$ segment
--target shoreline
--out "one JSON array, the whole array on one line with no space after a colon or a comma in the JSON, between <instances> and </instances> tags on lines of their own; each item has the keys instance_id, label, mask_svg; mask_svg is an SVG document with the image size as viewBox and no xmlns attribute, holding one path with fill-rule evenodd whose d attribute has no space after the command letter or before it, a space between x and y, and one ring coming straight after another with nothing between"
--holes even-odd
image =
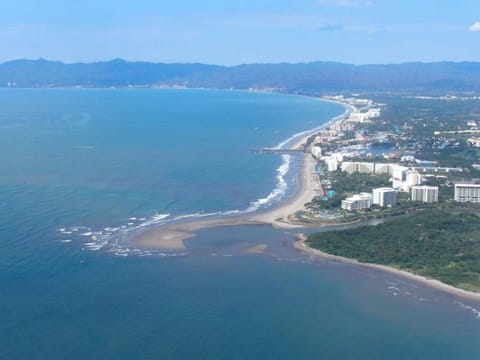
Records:
<instances>
[{"instance_id":1,"label":"shoreline","mask_svg":"<svg viewBox=\"0 0 480 360\"><path fill-rule=\"evenodd\" d=\"M418 282L435 289L444 292L469 300L480 301L480 293L473 292L452 286L435 279L422 276L408 271L395 268L384 265L371 263L364 263L357 260L340 256L329 254L313 248L306 244L306 237L304 233L296 236L297 241L295 241L294 246L296 249L313 256L320 258L357 266L383 271L395 275Z\"/></svg>"},{"instance_id":2,"label":"shoreline","mask_svg":"<svg viewBox=\"0 0 480 360\"><path fill-rule=\"evenodd\" d=\"M264 212L250 214L246 213L209 219L200 219L157 226L135 235L133 240L136 244L146 248L151 248L165 250L182 250L186 248L183 241L196 236L195 232L203 229L222 226L253 225L267 225L279 228L289 229L310 226L306 224L296 224L289 222L288 216L304 209L304 204L310 202L314 197L324 192L319 177L315 172L316 161L308 151L303 157L299 171L300 185L298 190L289 198L282 201L274 207ZM344 107L345 111L341 114L332 118L325 123L315 128L298 133L298 140L295 135L283 142L292 143L285 149L298 149L304 145L310 136L327 127L346 118L355 108L343 102L320 98L313 98L318 100L335 103Z\"/></svg>"},{"instance_id":3,"label":"shoreline","mask_svg":"<svg viewBox=\"0 0 480 360\"><path fill-rule=\"evenodd\" d=\"M305 209L304 204L311 201L315 196L323 192L319 177L315 172L316 162L311 153L307 152L303 157L299 170L300 188L289 198L282 201L274 207L264 212L249 214L247 213L208 219L201 219L158 226L147 230L135 236L134 242L143 247L164 250L185 250L184 240L196 237L196 232L203 229L226 226L256 225L267 226L283 229L289 229L313 227L321 227L323 224L311 224L293 223L289 221L288 216ZM299 234L294 244L296 249L310 255L325 259L382 271L411 280L458 297L476 301L480 301L480 293L464 290L444 283L440 281L384 265L369 263L363 263L353 259L329 254L310 247L305 242L306 238L305 234ZM293 134L292 139L284 141L292 143L286 149L297 149L304 145L310 136L331 125L346 118L351 112L356 110L354 106L340 101L321 98L313 98L319 100L340 104L346 109L344 113L331 119L318 127L298 133L298 140ZM290 94L294 96L309 96ZM327 224L322 226L331 226Z\"/></svg>"}]
</instances>

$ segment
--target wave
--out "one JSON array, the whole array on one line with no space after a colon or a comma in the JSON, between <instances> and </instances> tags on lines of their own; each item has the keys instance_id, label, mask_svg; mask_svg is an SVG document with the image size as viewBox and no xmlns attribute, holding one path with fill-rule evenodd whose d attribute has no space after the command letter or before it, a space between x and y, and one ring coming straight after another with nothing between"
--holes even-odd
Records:
<instances>
[{"instance_id":1,"label":"wave","mask_svg":"<svg viewBox=\"0 0 480 360\"><path fill-rule=\"evenodd\" d=\"M277 170L277 185L270 193L267 197L258 199L250 203L250 205L245 212L253 212L257 210L263 206L267 206L275 200L280 199L284 196L288 189L288 184L286 180L285 181L285 176L288 172L290 168L291 156L283 154L282 157L283 162Z\"/></svg>"},{"instance_id":2,"label":"wave","mask_svg":"<svg viewBox=\"0 0 480 360\"><path fill-rule=\"evenodd\" d=\"M239 210L228 210L226 211L211 212L207 213L203 212L199 212L191 214L180 215L172 219L172 221L176 221L181 220L192 218L199 218L215 216L225 216L243 213Z\"/></svg>"},{"instance_id":3,"label":"wave","mask_svg":"<svg viewBox=\"0 0 480 360\"><path fill-rule=\"evenodd\" d=\"M250 203L250 206L244 211L248 213L256 211L261 208L268 206L275 201L281 200L288 190L288 184L285 179L285 176L288 172L290 167L291 157L292 156L284 154L282 157L283 162L277 170L277 182L276 186L267 197L258 199ZM350 109L347 107L344 113L331 119L327 122L312 129L296 133L285 140L279 143L271 149L276 150L283 149L294 144L294 142L305 136L319 131L327 127L334 122L346 116L350 113Z\"/></svg>"},{"instance_id":4,"label":"wave","mask_svg":"<svg viewBox=\"0 0 480 360\"><path fill-rule=\"evenodd\" d=\"M465 304L457 300L454 302L461 307L463 309L469 311L471 311L477 319L480 319L480 310L476 309L476 308L470 305Z\"/></svg>"}]
</instances>

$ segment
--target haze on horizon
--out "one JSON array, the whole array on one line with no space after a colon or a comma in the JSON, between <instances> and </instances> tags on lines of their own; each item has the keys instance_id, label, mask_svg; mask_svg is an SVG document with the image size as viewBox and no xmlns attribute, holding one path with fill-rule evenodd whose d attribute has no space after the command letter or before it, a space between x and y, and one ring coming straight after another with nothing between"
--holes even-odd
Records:
<instances>
[{"instance_id":1,"label":"haze on horizon","mask_svg":"<svg viewBox=\"0 0 480 360\"><path fill-rule=\"evenodd\" d=\"M474 0L457 1L447 0L441 2L430 0L420 2L413 0L398 1L378 0L246 0L241 2L216 0L200 2L192 0L165 1L143 0L66 2L58 0L20 0L4 4L0 16L0 62L22 58L43 58L68 62L91 62L118 58L156 62L196 62L229 65L245 63L270 62L336 61L355 64L376 63L396 63L414 61L480 61L478 46L480 38L480 4Z\"/></svg>"}]
</instances>

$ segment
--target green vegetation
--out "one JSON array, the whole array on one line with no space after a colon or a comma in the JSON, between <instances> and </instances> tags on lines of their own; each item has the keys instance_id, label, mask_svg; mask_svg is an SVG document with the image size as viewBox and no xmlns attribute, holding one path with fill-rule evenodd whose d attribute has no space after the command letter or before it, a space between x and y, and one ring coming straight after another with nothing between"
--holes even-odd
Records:
<instances>
[{"instance_id":1,"label":"green vegetation","mask_svg":"<svg viewBox=\"0 0 480 360\"><path fill-rule=\"evenodd\" d=\"M331 183L331 190L335 190L335 195L325 200L319 197L316 197L306 206L314 210L339 208L343 199L356 193L365 192L371 192L373 188L390 186L389 175L380 175L357 173L349 174L345 172L338 171L329 173L322 179L328 179ZM330 188L324 187L328 190Z\"/></svg>"},{"instance_id":2,"label":"green vegetation","mask_svg":"<svg viewBox=\"0 0 480 360\"><path fill-rule=\"evenodd\" d=\"M436 209L432 209L409 216L391 219L377 226L368 226L352 229L322 233L310 234L307 240L308 245L330 254L356 259L362 262L381 264L409 271L424 276L433 278L456 287L472 291L480 292L480 220L478 216L467 209L454 210Z\"/></svg>"},{"instance_id":3,"label":"green vegetation","mask_svg":"<svg viewBox=\"0 0 480 360\"><path fill-rule=\"evenodd\" d=\"M390 137L396 144L398 150L409 152L418 159L433 161L444 167L455 167L465 169L465 173L454 173L449 176L450 180L461 180L480 176L480 172L471 166L480 159L480 149L471 146L468 142L469 138L480 136L480 133L471 133L472 127L467 125L470 120L480 123L480 102L476 99L471 98L441 99L437 98L433 99L395 96L375 96L375 101L386 103L380 117L372 123L365 126L367 132L374 132L385 131L391 133Z\"/></svg>"}]
</instances>

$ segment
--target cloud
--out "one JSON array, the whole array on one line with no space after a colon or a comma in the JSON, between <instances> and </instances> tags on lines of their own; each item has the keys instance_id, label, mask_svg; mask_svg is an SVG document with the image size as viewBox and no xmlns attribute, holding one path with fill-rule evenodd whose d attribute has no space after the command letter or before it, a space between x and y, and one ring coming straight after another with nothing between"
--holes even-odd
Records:
<instances>
[{"instance_id":1,"label":"cloud","mask_svg":"<svg viewBox=\"0 0 480 360\"><path fill-rule=\"evenodd\" d=\"M469 27L469 31L473 32L480 31L480 22L478 21L476 22Z\"/></svg>"},{"instance_id":2,"label":"cloud","mask_svg":"<svg viewBox=\"0 0 480 360\"><path fill-rule=\"evenodd\" d=\"M321 5L330 5L344 7L370 6L373 5L373 0L317 0L317 3Z\"/></svg>"},{"instance_id":3,"label":"cloud","mask_svg":"<svg viewBox=\"0 0 480 360\"><path fill-rule=\"evenodd\" d=\"M324 32L335 31L340 30L344 27L343 26L342 24L326 24L317 27L317 31Z\"/></svg>"}]
</instances>

